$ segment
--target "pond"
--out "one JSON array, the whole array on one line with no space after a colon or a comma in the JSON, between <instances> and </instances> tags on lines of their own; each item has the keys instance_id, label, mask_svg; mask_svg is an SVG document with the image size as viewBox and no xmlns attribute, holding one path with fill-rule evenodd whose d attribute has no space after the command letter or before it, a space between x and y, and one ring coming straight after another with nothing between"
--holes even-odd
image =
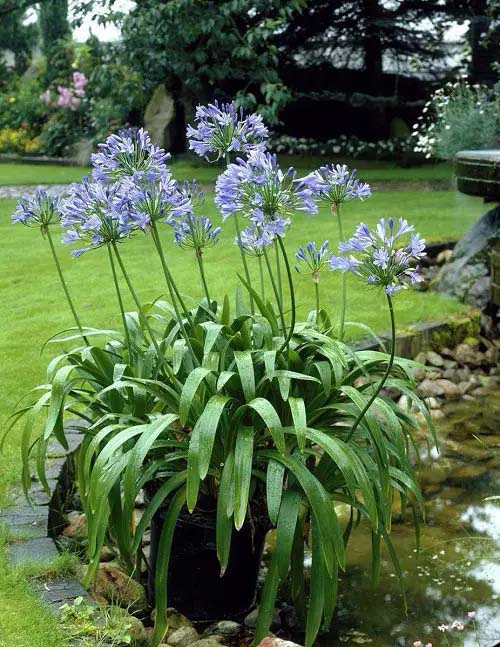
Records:
<instances>
[{"instance_id":1,"label":"pond","mask_svg":"<svg viewBox=\"0 0 500 647\"><path fill-rule=\"evenodd\" d=\"M376 587L370 583L370 534L368 528L359 527L352 535L349 551L349 565L339 584L339 600L331 631L317 640L316 647L331 647L366 644L372 647L411 646L418 638L424 645L430 642L436 647L461 645L479 647L493 647L500 643L500 501L484 500L500 492L500 393L493 393L486 399L478 399L448 406L445 421L439 421L440 453L433 449L430 456L423 444L421 476L426 503L427 525L421 525L421 551L417 554L412 524L397 522L399 507L395 513L391 536L404 573L408 612L405 616L403 598L400 587L387 554L383 555L380 582ZM456 620L465 623L464 631L453 630L444 635L436 628L440 625L450 625ZM476 621L466 618L469 611L476 611Z\"/></svg>"}]
</instances>

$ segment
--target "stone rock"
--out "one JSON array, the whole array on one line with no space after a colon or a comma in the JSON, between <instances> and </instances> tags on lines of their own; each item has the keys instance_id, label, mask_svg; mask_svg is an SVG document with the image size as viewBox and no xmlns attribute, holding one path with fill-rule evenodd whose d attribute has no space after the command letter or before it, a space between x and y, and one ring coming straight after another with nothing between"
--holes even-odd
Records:
<instances>
[{"instance_id":1,"label":"stone rock","mask_svg":"<svg viewBox=\"0 0 500 647\"><path fill-rule=\"evenodd\" d=\"M430 414L433 421L435 421L440 420L445 418L445 413L440 409L431 409Z\"/></svg>"},{"instance_id":2,"label":"stone rock","mask_svg":"<svg viewBox=\"0 0 500 647\"><path fill-rule=\"evenodd\" d=\"M437 353L433 351L428 351L426 354L427 363L431 364L431 365L436 367L440 367L444 366L444 359Z\"/></svg>"},{"instance_id":3,"label":"stone rock","mask_svg":"<svg viewBox=\"0 0 500 647\"><path fill-rule=\"evenodd\" d=\"M436 258L436 263L440 265L443 264L448 263L451 259L453 254L453 250L451 249L445 249L438 254Z\"/></svg>"},{"instance_id":4,"label":"stone rock","mask_svg":"<svg viewBox=\"0 0 500 647\"><path fill-rule=\"evenodd\" d=\"M240 624L234 621L228 620L223 620L210 625L204 632L204 636L210 636L219 635L223 637L233 637L239 635L244 629Z\"/></svg>"},{"instance_id":5,"label":"stone rock","mask_svg":"<svg viewBox=\"0 0 500 647\"><path fill-rule=\"evenodd\" d=\"M187 647L198 640L199 638L198 632L192 627L181 627L175 631L168 636L169 644L173 647Z\"/></svg>"},{"instance_id":6,"label":"stone rock","mask_svg":"<svg viewBox=\"0 0 500 647\"><path fill-rule=\"evenodd\" d=\"M475 397L484 397L489 395L490 393L488 388L483 386L480 386L471 391L471 395Z\"/></svg>"},{"instance_id":7,"label":"stone rock","mask_svg":"<svg viewBox=\"0 0 500 647\"><path fill-rule=\"evenodd\" d=\"M146 594L143 586L126 573L114 562L100 563L96 578L91 592L95 595L97 599L105 599L110 604L114 603L124 607L132 611L143 611L147 606Z\"/></svg>"},{"instance_id":8,"label":"stone rock","mask_svg":"<svg viewBox=\"0 0 500 647\"><path fill-rule=\"evenodd\" d=\"M168 627L166 635L167 640L175 631L181 628L194 628L194 627L190 620L185 616L174 608L168 607L166 611ZM153 620L155 615L154 612L150 615Z\"/></svg>"},{"instance_id":9,"label":"stone rock","mask_svg":"<svg viewBox=\"0 0 500 647\"><path fill-rule=\"evenodd\" d=\"M491 293L490 290L490 276L483 276L475 281L469 290L467 296L467 303L480 310L485 309L489 302Z\"/></svg>"},{"instance_id":10,"label":"stone rock","mask_svg":"<svg viewBox=\"0 0 500 647\"><path fill-rule=\"evenodd\" d=\"M429 410L430 409L440 409L441 407L441 401L437 399L434 397L427 397L429 398L425 398L425 402Z\"/></svg>"},{"instance_id":11,"label":"stone rock","mask_svg":"<svg viewBox=\"0 0 500 647\"><path fill-rule=\"evenodd\" d=\"M420 395L424 397L432 396L437 397L444 395L444 390L440 385L433 381L429 379L425 379L418 385L417 390Z\"/></svg>"},{"instance_id":12,"label":"stone rock","mask_svg":"<svg viewBox=\"0 0 500 647\"><path fill-rule=\"evenodd\" d=\"M477 282L489 274L489 253L500 236L500 207L496 206L485 214L459 241L455 247L449 263L443 266L435 282L437 290L451 295L475 307L480 307L479 302L482 302L482 296L478 297L481 291L481 285L476 286Z\"/></svg>"},{"instance_id":13,"label":"stone rock","mask_svg":"<svg viewBox=\"0 0 500 647\"><path fill-rule=\"evenodd\" d=\"M116 555L108 546L104 545L101 551L100 558L100 562L109 562L115 559Z\"/></svg>"},{"instance_id":14,"label":"stone rock","mask_svg":"<svg viewBox=\"0 0 500 647\"><path fill-rule=\"evenodd\" d=\"M449 380L443 379L439 379L435 381L435 384L441 388L445 397L448 398L458 398L461 394L459 389L457 385L453 382Z\"/></svg>"},{"instance_id":15,"label":"stone rock","mask_svg":"<svg viewBox=\"0 0 500 647\"><path fill-rule=\"evenodd\" d=\"M116 617L122 618L130 627L128 631L133 645L143 645L147 643L149 638L149 633L144 626L140 619L128 613L128 610L113 606L109 611Z\"/></svg>"},{"instance_id":16,"label":"stone rock","mask_svg":"<svg viewBox=\"0 0 500 647\"><path fill-rule=\"evenodd\" d=\"M471 464L465 464L455 469L449 476L447 480L451 482L460 482L474 480L482 476L487 472L488 468L483 464L479 465Z\"/></svg>"},{"instance_id":17,"label":"stone rock","mask_svg":"<svg viewBox=\"0 0 500 647\"><path fill-rule=\"evenodd\" d=\"M275 637L266 637L259 643L258 647L300 647L302 646L294 642L285 640Z\"/></svg>"},{"instance_id":18,"label":"stone rock","mask_svg":"<svg viewBox=\"0 0 500 647\"><path fill-rule=\"evenodd\" d=\"M463 381L459 382L458 382L457 386L461 394L463 395L469 392L474 388L474 384L473 384L468 381Z\"/></svg>"},{"instance_id":19,"label":"stone rock","mask_svg":"<svg viewBox=\"0 0 500 647\"><path fill-rule=\"evenodd\" d=\"M68 524L64 529L62 533L63 536L69 538L79 540L86 539L88 535L87 521L85 513L74 511L67 514Z\"/></svg>"},{"instance_id":20,"label":"stone rock","mask_svg":"<svg viewBox=\"0 0 500 647\"><path fill-rule=\"evenodd\" d=\"M209 637L207 638L203 638L192 643L191 643L189 647L223 647L225 646L214 637Z\"/></svg>"},{"instance_id":21,"label":"stone rock","mask_svg":"<svg viewBox=\"0 0 500 647\"><path fill-rule=\"evenodd\" d=\"M416 356L414 360L416 362L425 365L427 360L427 354L424 352L419 352Z\"/></svg>"},{"instance_id":22,"label":"stone rock","mask_svg":"<svg viewBox=\"0 0 500 647\"><path fill-rule=\"evenodd\" d=\"M153 142L164 148L168 144L167 139L167 129L175 117L175 105L174 100L167 90L163 83L157 86L145 110L144 117L144 127L149 133Z\"/></svg>"},{"instance_id":23,"label":"stone rock","mask_svg":"<svg viewBox=\"0 0 500 647\"><path fill-rule=\"evenodd\" d=\"M452 381L457 384L460 382L460 378L459 369L455 368L447 368L443 373L443 379L451 380Z\"/></svg>"},{"instance_id":24,"label":"stone rock","mask_svg":"<svg viewBox=\"0 0 500 647\"><path fill-rule=\"evenodd\" d=\"M245 626L252 629L256 627L259 608L258 606L245 617L244 622ZM271 629L278 629L281 625L281 620L279 615L276 609L273 612L271 624Z\"/></svg>"}]
</instances>

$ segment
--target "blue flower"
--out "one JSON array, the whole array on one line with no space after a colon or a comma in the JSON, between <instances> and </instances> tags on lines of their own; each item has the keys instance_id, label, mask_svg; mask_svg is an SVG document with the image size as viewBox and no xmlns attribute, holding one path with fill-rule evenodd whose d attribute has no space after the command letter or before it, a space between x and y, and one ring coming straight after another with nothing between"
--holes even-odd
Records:
<instances>
[{"instance_id":1,"label":"blue flower","mask_svg":"<svg viewBox=\"0 0 500 647\"><path fill-rule=\"evenodd\" d=\"M308 242L303 248L301 245L295 255L296 258L299 263L304 263L311 272L315 282L319 282L319 273L327 267L329 261L328 254L328 242L326 239L318 249L316 246L315 242ZM296 265L295 268L298 273L301 273L300 265Z\"/></svg>"},{"instance_id":2,"label":"blue flower","mask_svg":"<svg viewBox=\"0 0 500 647\"><path fill-rule=\"evenodd\" d=\"M371 195L371 189L369 185L360 181L357 177L357 170L349 171L346 165L335 165L331 164L322 167L298 181L319 200L323 200L332 205L338 206L340 204L353 199L359 199L363 200Z\"/></svg>"},{"instance_id":3,"label":"blue flower","mask_svg":"<svg viewBox=\"0 0 500 647\"><path fill-rule=\"evenodd\" d=\"M182 189L166 168L164 171L158 174L151 172L137 171L132 175L123 179L121 186L121 205L129 216L129 226L133 229L139 229L146 230L151 223L162 220L168 223L171 218L180 217L192 212L191 198L194 185L185 185Z\"/></svg>"},{"instance_id":4,"label":"blue flower","mask_svg":"<svg viewBox=\"0 0 500 647\"><path fill-rule=\"evenodd\" d=\"M264 126L261 115L256 114L244 115L242 107L238 110L234 102L226 104L220 104L216 101L208 106L197 106L195 117L195 127L188 125L187 130L187 136L189 140L189 148L201 156L208 158L212 156L214 161L230 152L242 153L247 155L255 151L263 151L265 147L265 140L269 137L268 129Z\"/></svg>"},{"instance_id":5,"label":"blue flower","mask_svg":"<svg viewBox=\"0 0 500 647\"><path fill-rule=\"evenodd\" d=\"M81 184L73 184L67 197L62 204L62 210L61 224L66 230L63 236L63 243L70 244L79 241L84 242L86 246L71 252L74 258L87 251L119 240L130 235L135 227L128 208L126 199L123 194L123 186L119 182L111 184L92 180L86 176Z\"/></svg>"},{"instance_id":6,"label":"blue flower","mask_svg":"<svg viewBox=\"0 0 500 647\"><path fill-rule=\"evenodd\" d=\"M174 227L174 241L182 248L194 248L199 254L203 248L213 246L218 242L221 229L219 226L214 228L210 219L204 216L196 216L190 213L185 215L180 219L172 219L169 223Z\"/></svg>"},{"instance_id":7,"label":"blue flower","mask_svg":"<svg viewBox=\"0 0 500 647\"><path fill-rule=\"evenodd\" d=\"M91 155L91 159L94 167L93 176L95 180L104 181L111 181L120 179L126 176L132 175L135 171L150 172L156 175L166 172L165 162L171 157L164 150L152 143L148 132L142 128L138 130L132 129L125 129L108 137L105 142L98 145L99 152Z\"/></svg>"},{"instance_id":8,"label":"blue flower","mask_svg":"<svg viewBox=\"0 0 500 647\"><path fill-rule=\"evenodd\" d=\"M239 157L235 163L229 165L226 171L220 175L217 181L215 202L221 211L223 220L235 213L241 213L253 223L266 230L266 234L283 236L290 223L290 217L296 209L313 213L317 213L317 207L309 191L304 192L295 180L295 172L291 167L284 174L279 167L275 155L267 152L254 152L245 160Z\"/></svg>"},{"instance_id":9,"label":"blue flower","mask_svg":"<svg viewBox=\"0 0 500 647\"><path fill-rule=\"evenodd\" d=\"M264 228L253 223L241 232L240 240L242 249L250 255L257 257L262 256L266 248L273 244L274 236ZM235 239L235 244L239 244L237 236Z\"/></svg>"},{"instance_id":10,"label":"blue flower","mask_svg":"<svg viewBox=\"0 0 500 647\"><path fill-rule=\"evenodd\" d=\"M48 195L46 191L40 188L37 188L34 195L24 195L16 205L16 209L12 217L12 223L21 223L29 227L41 227L42 231L51 224L60 220L60 198L57 196L52 197Z\"/></svg>"},{"instance_id":11,"label":"blue flower","mask_svg":"<svg viewBox=\"0 0 500 647\"><path fill-rule=\"evenodd\" d=\"M399 290L407 288L409 284L420 282L422 278L415 264L425 255L425 241L420 239L419 235L413 233L413 227L405 220L400 217L396 232L394 221L391 217L387 222L382 218L372 232L363 222L357 227L353 236L346 242L339 244L339 253L356 252L358 256L330 256L330 266L332 270L349 271L365 279L369 285L377 285L383 287L386 293L391 296ZM393 244L400 238L410 232L410 240L408 244L396 249Z\"/></svg>"}]
</instances>

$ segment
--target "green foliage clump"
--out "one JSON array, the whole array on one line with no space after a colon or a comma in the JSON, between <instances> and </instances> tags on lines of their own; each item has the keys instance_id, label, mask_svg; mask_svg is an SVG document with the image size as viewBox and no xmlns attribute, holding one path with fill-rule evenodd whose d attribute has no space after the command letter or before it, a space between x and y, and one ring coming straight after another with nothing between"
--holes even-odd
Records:
<instances>
[{"instance_id":1,"label":"green foliage clump","mask_svg":"<svg viewBox=\"0 0 500 647\"><path fill-rule=\"evenodd\" d=\"M452 159L458 151L497 148L500 140L500 83L491 88L477 84L471 85L461 80L454 83L449 83L435 92L426 104L417 124L415 124L413 135L416 139L415 151L424 153L427 158L432 156L442 159Z\"/></svg>"}]
</instances>

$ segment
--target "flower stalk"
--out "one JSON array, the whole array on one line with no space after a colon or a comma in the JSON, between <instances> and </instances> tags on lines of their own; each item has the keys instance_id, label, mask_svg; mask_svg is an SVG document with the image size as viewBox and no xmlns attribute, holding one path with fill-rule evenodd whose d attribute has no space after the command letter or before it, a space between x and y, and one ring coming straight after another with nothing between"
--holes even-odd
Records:
<instances>
[{"instance_id":1,"label":"flower stalk","mask_svg":"<svg viewBox=\"0 0 500 647\"><path fill-rule=\"evenodd\" d=\"M386 370L376 389L365 406L361 411L355 421L346 439L346 443L350 441L357 429L357 428L365 415L370 408L382 389L390 374L393 366L395 354L395 340L396 334L394 313L392 299L390 295L386 294L387 301L390 315L391 329L391 350L389 359Z\"/></svg>"},{"instance_id":2,"label":"flower stalk","mask_svg":"<svg viewBox=\"0 0 500 647\"><path fill-rule=\"evenodd\" d=\"M344 337L344 333L346 310L347 288L346 284L347 280L346 274L342 272L341 279L341 295L339 319L339 339L342 341ZM344 243L344 237L341 215L340 204L333 203L331 207L332 216L336 216L338 229L339 243Z\"/></svg>"},{"instance_id":3,"label":"flower stalk","mask_svg":"<svg viewBox=\"0 0 500 647\"><path fill-rule=\"evenodd\" d=\"M128 349L129 359L133 358L132 357L132 353L131 342L124 308L123 301L120 288L118 282L115 265L112 252L110 247L108 244L107 248L114 284L120 310L124 331L127 349Z\"/></svg>"},{"instance_id":4,"label":"flower stalk","mask_svg":"<svg viewBox=\"0 0 500 647\"><path fill-rule=\"evenodd\" d=\"M161 350L153 330L142 308L140 301L131 281L120 254L118 250L116 242L112 242L112 246L122 274L136 306L139 314L147 330L152 343L159 359L166 372L169 376L173 377L173 373L171 368L168 363L164 354Z\"/></svg>"},{"instance_id":5,"label":"flower stalk","mask_svg":"<svg viewBox=\"0 0 500 647\"><path fill-rule=\"evenodd\" d=\"M42 230L47 236L52 255L63 290L75 322L81 334L83 339L88 346L90 345L88 339L85 335L78 315L72 299L59 262L50 231L50 227L46 225Z\"/></svg>"}]
</instances>

